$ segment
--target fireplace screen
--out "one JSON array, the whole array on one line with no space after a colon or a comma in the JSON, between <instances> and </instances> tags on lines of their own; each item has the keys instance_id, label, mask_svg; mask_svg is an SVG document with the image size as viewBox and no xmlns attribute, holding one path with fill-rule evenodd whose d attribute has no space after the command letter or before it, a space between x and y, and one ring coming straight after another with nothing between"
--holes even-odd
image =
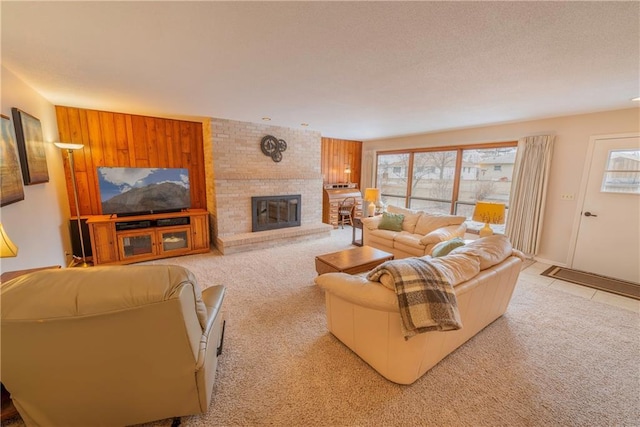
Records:
<instances>
[{"instance_id":1,"label":"fireplace screen","mask_svg":"<svg viewBox=\"0 0 640 427\"><path fill-rule=\"evenodd\" d=\"M301 208L301 195L288 195L284 196L252 197L252 232L284 228L289 227L300 226Z\"/></svg>"}]
</instances>

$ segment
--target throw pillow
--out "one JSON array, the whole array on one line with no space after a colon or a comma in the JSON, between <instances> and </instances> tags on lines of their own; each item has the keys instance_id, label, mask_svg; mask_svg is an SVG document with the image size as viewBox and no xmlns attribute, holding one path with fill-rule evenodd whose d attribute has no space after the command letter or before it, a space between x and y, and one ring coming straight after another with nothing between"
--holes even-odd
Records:
<instances>
[{"instance_id":1,"label":"throw pillow","mask_svg":"<svg viewBox=\"0 0 640 427\"><path fill-rule=\"evenodd\" d=\"M396 214L385 212L377 228L386 230L395 231L402 231L402 223L404 219L404 215L400 214Z\"/></svg>"},{"instance_id":2,"label":"throw pillow","mask_svg":"<svg viewBox=\"0 0 640 427\"><path fill-rule=\"evenodd\" d=\"M436 245L433 249L431 255L433 257L441 257L449 254L452 250L465 244L463 238L457 237L450 240L441 242Z\"/></svg>"},{"instance_id":3,"label":"throw pillow","mask_svg":"<svg viewBox=\"0 0 640 427\"><path fill-rule=\"evenodd\" d=\"M402 230L413 234L415 230L416 225L422 213L421 211L415 210L399 207L392 205L388 205L385 212L404 215L404 219L402 223Z\"/></svg>"}]
</instances>

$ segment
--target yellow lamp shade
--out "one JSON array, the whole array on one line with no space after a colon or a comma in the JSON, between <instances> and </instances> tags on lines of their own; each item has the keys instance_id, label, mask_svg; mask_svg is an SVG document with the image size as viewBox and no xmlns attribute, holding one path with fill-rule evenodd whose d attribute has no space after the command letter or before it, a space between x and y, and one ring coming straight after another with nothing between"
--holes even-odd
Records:
<instances>
[{"instance_id":1,"label":"yellow lamp shade","mask_svg":"<svg viewBox=\"0 0 640 427\"><path fill-rule=\"evenodd\" d=\"M375 202L379 199L380 195L380 190L376 188L366 188L365 191L364 199L367 201L371 202Z\"/></svg>"},{"instance_id":2,"label":"yellow lamp shade","mask_svg":"<svg viewBox=\"0 0 640 427\"><path fill-rule=\"evenodd\" d=\"M4 229L0 222L0 258L13 257L17 256L18 250L17 246L10 239Z\"/></svg>"},{"instance_id":3,"label":"yellow lamp shade","mask_svg":"<svg viewBox=\"0 0 640 427\"><path fill-rule=\"evenodd\" d=\"M505 206L503 203L485 202L477 202L474 211L472 219L478 222L484 222L485 226L479 232L480 237L485 237L493 234L493 231L489 225L490 224L504 224L505 220Z\"/></svg>"}]
</instances>

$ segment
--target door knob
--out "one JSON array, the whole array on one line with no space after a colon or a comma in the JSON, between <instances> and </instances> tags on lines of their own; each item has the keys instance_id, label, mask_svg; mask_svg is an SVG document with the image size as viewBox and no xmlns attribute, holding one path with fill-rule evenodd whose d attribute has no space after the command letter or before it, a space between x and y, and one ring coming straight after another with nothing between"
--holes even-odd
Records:
<instances>
[{"instance_id":1,"label":"door knob","mask_svg":"<svg viewBox=\"0 0 640 427\"><path fill-rule=\"evenodd\" d=\"M584 216L589 217L597 217L597 215L596 214L592 214L592 213L588 211L584 213Z\"/></svg>"}]
</instances>

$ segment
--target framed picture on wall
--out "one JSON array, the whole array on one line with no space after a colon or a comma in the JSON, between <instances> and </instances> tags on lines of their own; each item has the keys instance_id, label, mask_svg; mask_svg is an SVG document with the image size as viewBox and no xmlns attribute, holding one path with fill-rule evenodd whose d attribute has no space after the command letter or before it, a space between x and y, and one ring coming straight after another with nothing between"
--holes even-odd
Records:
<instances>
[{"instance_id":1,"label":"framed picture on wall","mask_svg":"<svg viewBox=\"0 0 640 427\"><path fill-rule=\"evenodd\" d=\"M29 185L48 182L49 180L46 157L41 125L40 121L36 118L14 107L12 111L18 149L24 184Z\"/></svg>"},{"instance_id":2,"label":"framed picture on wall","mask_svg":"<svg viewBox=\"0 0 640 427\"><path fill-rule=\"evenodd\" d=\"M13 128L9 117L0 114L1 133L0 148L0 206L4 206L24 199L24 191L18 158L17 148L14 136Z\"/></svg>"}]
</instances>

